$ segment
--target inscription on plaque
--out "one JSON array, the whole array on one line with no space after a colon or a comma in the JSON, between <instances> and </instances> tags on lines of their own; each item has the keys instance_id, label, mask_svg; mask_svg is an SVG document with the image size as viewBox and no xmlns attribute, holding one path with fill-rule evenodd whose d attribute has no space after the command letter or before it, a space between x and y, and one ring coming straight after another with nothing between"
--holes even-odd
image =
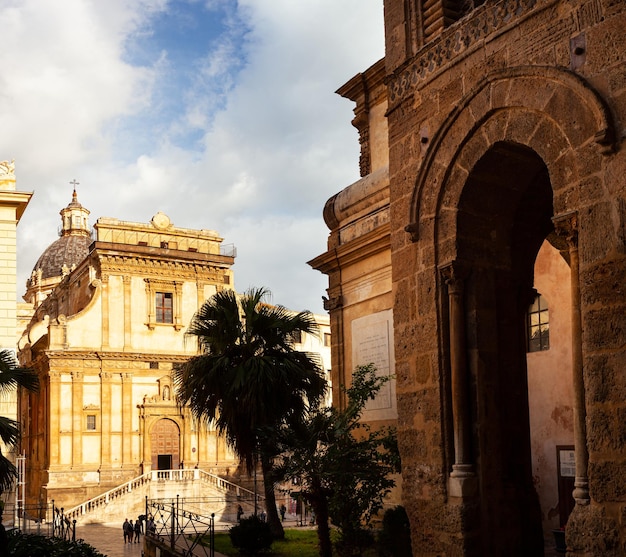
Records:
<instances>
[{"instance_id":1,"label":"inscription on plaque","mask_svg":"<svg viewBox=\"0 0 626 557\"><path fill-rule=\"evenodd\" d=\"M390 351L390 325L391 321L386 311L379 315L353 321L353 354L355 366L373 364L376 368L376 375L380 377L389 376L392 372L392 357ZM365 411L387 410L393 407L392 381L388 381L382 386L375 399L368 401L365 407Z\"/></svg>"}]
</instances>

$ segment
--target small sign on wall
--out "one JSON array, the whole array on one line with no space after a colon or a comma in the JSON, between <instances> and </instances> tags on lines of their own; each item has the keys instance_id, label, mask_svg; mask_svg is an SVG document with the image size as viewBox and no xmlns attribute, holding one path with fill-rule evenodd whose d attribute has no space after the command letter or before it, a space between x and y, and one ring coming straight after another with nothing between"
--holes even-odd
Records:
<instances>
[{"instance_id":1,"label":"small sign on wall","mask_svg":"<svg viewBox=\"0 0 626 557\"><path fill-rule=\"evenodd\" d=\"M565 527L570 514L573 509L575 504L572 493L573 493L576 472L575 469L575 450L574 446L565 446L561 445L556 447L559 503L558 502L560 526Z\"/></svg>"},{"instance_id":2,"label":"small sign on wall","mask_svg":"<svg viewBox=\"0 0 626 557\"><path fill-rule=\"evenodd\" d=\"M561 477L575 477L575 451L572 449L567 449L559 448L559 469Z\"/></svg>"}]
</instances>

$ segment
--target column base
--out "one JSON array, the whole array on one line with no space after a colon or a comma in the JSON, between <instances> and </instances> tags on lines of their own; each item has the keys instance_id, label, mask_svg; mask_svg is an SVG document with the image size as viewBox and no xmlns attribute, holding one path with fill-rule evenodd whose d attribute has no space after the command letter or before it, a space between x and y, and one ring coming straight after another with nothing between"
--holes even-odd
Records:
<instances>
[{"instance_id":1,"label":"column base","mask_svg":"<svg viewBox=\"0 0 626 557\"><path fill-rule=\"evenodd\" d=\"M460 474L458 470L453 470L448 479L448 493L450 497L465 498L475 497L478 492L478 482L477 478L473 472Z\"/></svg>"}]
</instances>

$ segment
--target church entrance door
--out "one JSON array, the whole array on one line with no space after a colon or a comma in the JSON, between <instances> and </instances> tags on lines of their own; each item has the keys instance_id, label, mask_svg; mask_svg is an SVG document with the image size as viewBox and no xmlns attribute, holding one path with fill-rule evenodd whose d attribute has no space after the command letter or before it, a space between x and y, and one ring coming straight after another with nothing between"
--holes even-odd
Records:
<instances>
[{"instance_id":1,"label":"church entrance door","mask_svg":"<svg viewBox=\"0 0 626 557\"><path fill-rule=\"evenodd\" d=\"M179 467L180 459L180 431L178 426L173 420L167 419L161 419L155 425L152 431L151 438L152 452L151 457L153 470L162 470L175 469Z\"/></svg>"}]
</instances>

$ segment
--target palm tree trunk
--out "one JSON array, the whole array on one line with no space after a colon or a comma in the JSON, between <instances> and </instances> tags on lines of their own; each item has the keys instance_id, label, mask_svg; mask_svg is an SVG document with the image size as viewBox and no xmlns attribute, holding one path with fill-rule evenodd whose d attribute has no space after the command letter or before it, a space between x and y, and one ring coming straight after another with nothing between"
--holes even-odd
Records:
<instances>
[{"instance_id":1,"label":"palm tree trunk","mask_svg":"<svg viewBox=\"0 0 626 557\"><path fill-rule=\"evenodd\" d=\"M274 484L272 474L272 466L270 460L262 454L261 457L261 464L263 475L263 480L266 506L267 518L271 533L274 539L285 539L284 530L277 510L274 488Z\"/></svg>"},{"instance_id":2,"label":"palm tree trunk","mask_svg":"<svg viewBox=\"0 0 626 557\"><path fill-rule=\"evenodd\" d=\"M330 537L329 516L327 499L321 487L317 482L313 482L310 489L309 501L315 513L317 524L317 531L320 557L332 557L332 545Z\"/></svg>"}]
</instances>

